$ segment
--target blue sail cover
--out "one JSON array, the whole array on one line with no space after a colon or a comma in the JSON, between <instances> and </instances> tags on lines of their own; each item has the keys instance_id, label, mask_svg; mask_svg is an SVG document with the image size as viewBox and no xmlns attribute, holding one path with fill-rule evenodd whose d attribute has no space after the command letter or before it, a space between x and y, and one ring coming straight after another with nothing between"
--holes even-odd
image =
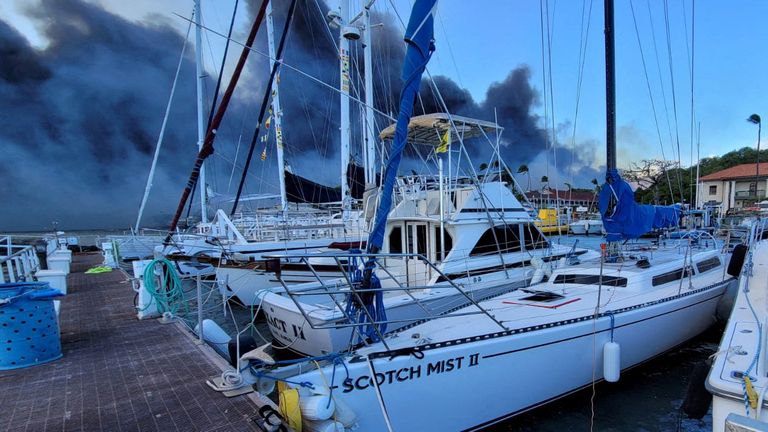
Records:
<instances>
[{"instance_id":1,"label":"blue sail cover","mask_svg":"<svg viewBox=\"0 0 768 432\"><path fill-rule=\"evenodd\" d=\"M680 209L679 205L667 206L642 205L635 202L634 193L630 185L623 180L615 168L606 173L606 182L602 187L599 194L599 208L608 242L637 238L653 229L673 227L678 225L680 214Z\"/></svg>"},{"instance_id":2,"label":"blue sail cover","mask_svg":"<svg viewBox=\"0 0 768 432\"><path fill-rule=\"evenodd\" d=\"M393 143L385 170L380 193L380 201L373 230L369 236L368 251L372 253L378 252L382 245L388 216L392 203L392 195L398 169L407 138L408 125L413 113L413 108L419 89L422 75L434 49L433 38L433 20L432 11L437 0L417 0L414 4L404 38L407 45L407 49L402 72L403 86L400 97L400 108L397 120Z\"/></svg>"}]
</instances>

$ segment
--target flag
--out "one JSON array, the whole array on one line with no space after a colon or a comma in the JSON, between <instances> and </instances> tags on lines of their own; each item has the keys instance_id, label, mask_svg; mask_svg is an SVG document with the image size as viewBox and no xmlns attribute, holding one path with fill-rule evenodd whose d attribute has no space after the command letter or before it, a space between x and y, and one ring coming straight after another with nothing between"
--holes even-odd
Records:
<instances>
[{"instance_id":1,"label":"flag","mask_svg":"<svg viewBox=\"0 0 768 432\"><path fill-rule=\"evenodd\" d=\"M271 115L266 119L265 124L266 129L268 129L270 128L271 120L272 119Z\"/></svg>"},{"instance_id":2,"label":"flag","mask_svg":"<svg viewBox=\"0 0 768 432\"><path fill-rule=\"evenodd\" d=\"M267 142L268 136L268 134L264 134L261 138L261 142Z\"/></svg>"},{"instance_id":3,"label":"flag","mask_svg":"<svg viewBox=\"0 0 768 432\"><path fill-rule=\"evenodd\" d=\"M260 157L262 161L265 161L267 157L267 151L266 147L265 147L262 152Z\"/></svg>"},{"instance_id":4,"label":"flag","mask_svg":"<svg viewBox=\"0 0 768 432\"><path fill-rule=\"evenodd\" d=\"M449 128L442 137L440 145L435 149L435 153L437 154L447 152L450 144L451 138L451 132Z\"/></svg>"}]
</instances>

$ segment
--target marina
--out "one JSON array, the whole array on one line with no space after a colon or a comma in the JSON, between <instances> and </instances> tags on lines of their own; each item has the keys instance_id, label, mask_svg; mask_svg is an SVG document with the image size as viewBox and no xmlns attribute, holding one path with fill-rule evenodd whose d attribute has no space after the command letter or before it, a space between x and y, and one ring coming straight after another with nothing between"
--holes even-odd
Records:
<instances>
[{"instance_id":1,"label":"marina","mask_svg":"<svg viewBox=\"0 0 768 432\"><path fill-rule=\"evenodd\" d=\"M735 38L711 38L713 21L744 38L756 14L742 7L675 2L575 2L556 7L552 1L483 4L476 9L436 0L227 0L179 0L157 4L42 0L37 4L0 3L0 95L9 121L1 121L0 143L9 144L0 168L9 172L0 235L0 431L191 431L334 432L607 430L611 431L768 432L768 173L768 150L760 150L761 116L754 112L737 126L723 108L726 95L736 94L760 108L760 87L746 93L720 51L736 51ZM735 144L753 139L743 129L756 132L756 150ZM458 70L469 70L466 87ZM563 50L568 37L579 45Z\"/></svg>"}]
</instances>

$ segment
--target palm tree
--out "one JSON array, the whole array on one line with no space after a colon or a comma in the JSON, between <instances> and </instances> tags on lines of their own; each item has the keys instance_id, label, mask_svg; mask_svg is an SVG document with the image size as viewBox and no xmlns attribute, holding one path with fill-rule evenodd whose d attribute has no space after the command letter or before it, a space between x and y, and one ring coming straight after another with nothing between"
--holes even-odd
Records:
<instances>
[{"instance_id":1,"label":"palm tree","mask_svg":"<svg viewBox=\"0 0 768 432\"><path fill-rule=\"evenodd\" d=\"M523 165L520 165L517 171L517 173L525 173L527 176L527 190L525 191L530 191L530 176L529 169L526 164L521 164Z\"/></svg>"},{"instance_id":2,"label":"palm tree","mask_svg":"<svg viewBox=\"0 0 768 432\"><path fill-rule=\"evenodd\" d=\"M548 176L545 175L541 177L542 189L545 190L549 188L548 181Z\"/></svg>"},{"instance_id":3,"label":"palm tree","mask_svg":"<svg viewBox=\"0 0 768 432\"><path fill-rule=\"evenodd\" d=\"M486 170L488 167L489 166L485 163L481 163L479 167L479 170L482 171Z\"/></svg>"},{"instance_id":4,"label":"palm tree","mask_svg":"<svg viewBox=\"0 0 768 432\"><path fill-rule=\"evenodd\" d=\"M595 178L594 177L591 181L591 182L595 187L595 191L596 193L600 191L600 187L597 179Z\"/></svg>"}]
</instances>

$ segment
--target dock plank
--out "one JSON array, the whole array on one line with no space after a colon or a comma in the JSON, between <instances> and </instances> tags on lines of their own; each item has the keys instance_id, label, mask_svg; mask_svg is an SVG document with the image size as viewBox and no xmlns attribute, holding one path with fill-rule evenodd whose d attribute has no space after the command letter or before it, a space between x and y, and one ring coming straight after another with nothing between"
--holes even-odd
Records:
<instances>
[{"instance_id":1,"label":"dock plank","mask_svg":"<svg viewBox=\"0 0 768 432\"><path fill-rule=\"evenodd\" d=\"M0 431L250 431L259 430L250 419L257 416L255 403L247 395L228 399L204 385L206 378L220 373L220 368L175 324L161 324L155 320L137 321L133 306L134 294L124 274L118 271L87 276L84 271L100 263L102 257L97 254L74 255L71 273L68 277L68 295L62 300L60 324L63 358L47 364L11 371L0 371Z\"/></svg>"}]
</instances>

